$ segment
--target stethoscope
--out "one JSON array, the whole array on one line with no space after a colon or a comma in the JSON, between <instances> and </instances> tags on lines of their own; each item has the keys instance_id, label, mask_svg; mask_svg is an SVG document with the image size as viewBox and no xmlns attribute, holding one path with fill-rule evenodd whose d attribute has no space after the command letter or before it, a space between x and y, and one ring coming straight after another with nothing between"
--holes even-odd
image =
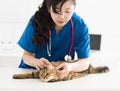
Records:
<instances>
[{"instance_id":1,"label":"stethoscope","mask_svg":"<svg viewBox=\"0 0 120 91\"><path fill-rule=\"evenodd\" d=\"M70 19L70 23L72 28L71 33L72 31L71 35L72 33L71 37L72 36L70 47L68 53L64 58L66 62L72 62L72 58L70 54L72 50L72 48L74 41L74 28L73 24L72 19ZM48 31L49 33L49 43L47 45L47 50L48 56L51 56L51 37L52 35L50 30Z\"/></svg>"}]
</instances>

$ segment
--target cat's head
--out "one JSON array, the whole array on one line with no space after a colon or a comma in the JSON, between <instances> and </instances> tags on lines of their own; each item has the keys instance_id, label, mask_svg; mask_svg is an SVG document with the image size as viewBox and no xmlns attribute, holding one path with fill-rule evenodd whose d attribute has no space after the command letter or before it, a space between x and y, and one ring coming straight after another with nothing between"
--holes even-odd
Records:
<instances>
[{"instance_id":1,"label":"cat's head","mask_svg":"<svg viewBox=\"0 0 120 91\"><path fill-rule=\"evenodd\" d=\"M47 67L46 67L40 70L39 76L42 81L47 82L53 82L58 80L59 78L59 77L54 66L49 66Z\"/></svg>"}]
</instances>

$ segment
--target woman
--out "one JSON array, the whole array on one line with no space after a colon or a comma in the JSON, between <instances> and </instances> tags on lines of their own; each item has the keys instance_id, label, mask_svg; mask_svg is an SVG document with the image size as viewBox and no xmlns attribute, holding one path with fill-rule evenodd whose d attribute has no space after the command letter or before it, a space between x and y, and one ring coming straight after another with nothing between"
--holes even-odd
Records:
<instances>
[{"instance_id":1,"label":"woman","mask_svg":"<svg viewBox=\"0 0 120 91\"><path fill-rule=\"evenodd\" d=\"M90 40L88 32L88 28L81 17L77 15L74 11L76 3L76 0L43 0L43 2L38 11L33 16L30 20L25 30L18 43L24 50L23 57L19 66L19 68L35 68L38 70L46 66L51 65L50 62L53 61L69 61L62 64L57 67L56 68L59 75L62 78L66 77L67 75L70 71L79 72L87 69L90 63L88 59L89 55L90 47L89 48L90 42ZM78 59L78 61L74 62L74 58L75 52L76 51ZM62 70L58 70L61 69L62 67Z\"/></svg>"}]
</instances>

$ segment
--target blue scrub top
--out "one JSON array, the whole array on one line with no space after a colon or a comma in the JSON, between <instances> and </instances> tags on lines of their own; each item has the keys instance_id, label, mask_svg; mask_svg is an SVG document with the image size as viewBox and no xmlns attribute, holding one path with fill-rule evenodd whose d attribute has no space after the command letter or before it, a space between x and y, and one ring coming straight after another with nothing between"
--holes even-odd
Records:
<instances>
[{"instance_id":1,"label":"blue scrub top","mask_svg":"<svg viewBox=\"0 0 120 91\"><path fill-rule=\"evenodd\" d=\"M25 50L31 53L33 53L35 54L35 58L39 58L38 59L43 57L47 59L51 62L52 61L64 61L65 54L66 55L67 55L69 50L72 37L71 26L70 21L65 25L59 33L59 34L56 33L55 28L52 28L51 31L52 36L51 37L51 55L49 58L47 51L47 45L41 45L39 49L36 48L35 44L31 43L33 42L31 41L34 36L34 30L33 25L31 21L29 21L27 26L20 39L18 42L19 46L23 48ZM88 28L84 22L82 18L75 13L73 13L72 18L73 23L74 27L74 43L72 47L72 50L70 54L72 56L72 60L74 58L75 52L76 51L78 58L87 58L89 57L90 47L90 39L88 31ZM23 58L20 63L19 68L33 68L35 67L28 66L28 65L24 63Z\"/></svg>"}]
</instances>

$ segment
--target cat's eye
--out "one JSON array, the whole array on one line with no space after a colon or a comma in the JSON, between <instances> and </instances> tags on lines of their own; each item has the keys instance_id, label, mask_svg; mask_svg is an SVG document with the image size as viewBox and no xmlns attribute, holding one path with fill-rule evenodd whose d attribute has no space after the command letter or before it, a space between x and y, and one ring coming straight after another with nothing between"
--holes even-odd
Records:
<instances>
[{"instance_id":1,"label":"cat's eye","mask_svg":"<svg viewBox=\"0 0 120 91\"><path fill-rule=\"evenodd\" d=\"M46 75L49 75L49 73L46 73Z\"/></svg>"},{"instance_id":2,"label":"cat's eye","mask_svg":"<svg viewBox=\"0 0 120 91\"><path fill-rule=\"evenodd\" d=\"M59 71L63 70L65 68L60 68Z\"/></svg>"}]
</instances>

